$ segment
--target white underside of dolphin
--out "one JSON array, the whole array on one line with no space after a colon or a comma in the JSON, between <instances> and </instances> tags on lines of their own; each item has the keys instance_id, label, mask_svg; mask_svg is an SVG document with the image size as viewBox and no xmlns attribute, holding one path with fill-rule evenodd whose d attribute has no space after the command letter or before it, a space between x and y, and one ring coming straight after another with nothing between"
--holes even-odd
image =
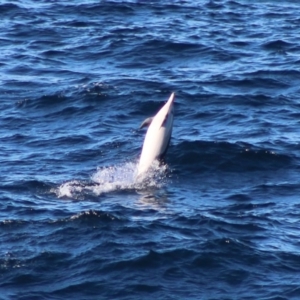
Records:
<instances>
[{"instance_id":1,"label":"white underside of dolphin","mask_svg":"<svg viewBox=\"0 0 300 300\"><path fill-rule=\"evenodd\" d=\"M139 163L138 168L137 176L139 177L147 172L155 160L163 157L166 152L170 142L173 124L174 110L173 106L175 97L175 95L173 92L170 97L166 103L158 112L153 118L149 118L144 121L141 127L145 124L151 122L146 134L144 141Z\"/></svg>"}]
</instances>

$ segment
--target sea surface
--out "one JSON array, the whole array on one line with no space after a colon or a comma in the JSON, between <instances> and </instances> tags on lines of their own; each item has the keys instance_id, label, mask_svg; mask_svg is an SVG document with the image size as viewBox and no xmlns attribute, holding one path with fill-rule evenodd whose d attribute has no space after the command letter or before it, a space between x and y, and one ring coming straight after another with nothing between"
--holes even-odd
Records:
<instances>
[{"instance_id":1,"label":"sea surface","mask_svg":"<svg viewBox=\"0 0 300 300\"><path fill-rule=\"evenodd\" d=\"M300 299L300 4L296 1L205 0L119 1L61 1L0 0L0 299L32 300L53 299L242 299L285 300ZM176 93L174 123L171 143L163 165L156 164L144 182L136 181L137 166L146 131L138 128L144 119L154 115L167 100L172 91Z\"/></svg>"}]
</instances>

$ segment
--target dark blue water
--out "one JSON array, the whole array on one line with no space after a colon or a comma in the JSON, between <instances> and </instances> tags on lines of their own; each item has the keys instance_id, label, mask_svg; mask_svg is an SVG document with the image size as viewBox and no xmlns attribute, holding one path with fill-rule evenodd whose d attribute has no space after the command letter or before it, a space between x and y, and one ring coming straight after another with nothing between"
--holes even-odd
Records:
<instances>
[{"instance_id":1,"label":"dark blue water","mask_svg":"<svg viewBox=\"0 0 300 300\"><path fill-rule=\"evenodd\" d=\"M0 5L0 179L0 299L279 299L300 299L300 52L300 5L295 1L198 0L193 1L49 1L1 0ZM140 123L159 109L173 91L176 92L175 115L172 141L166 159L167 165L159 167L145 183L136 183L134 177L145 133L138 130Z\"/></svg>"}]
</instances>

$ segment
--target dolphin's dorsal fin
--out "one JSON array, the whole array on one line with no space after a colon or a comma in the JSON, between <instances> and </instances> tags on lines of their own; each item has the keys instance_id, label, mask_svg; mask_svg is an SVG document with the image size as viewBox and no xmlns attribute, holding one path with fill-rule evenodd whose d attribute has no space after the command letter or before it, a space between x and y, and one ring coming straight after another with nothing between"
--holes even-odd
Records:
<instances>
[{"instance_id":1,"label":"dolphin's dorsal fin","mask_svg":"<svg viewBox=\"0 0 300 300\"><path fill-rule=\"evenodd\" d=\"M153 117L148 117L150 118L146 118L142 123L139 128L140 129L147 126L151 126L150 125L153 119Z\"/></svg>"}]
</instances>

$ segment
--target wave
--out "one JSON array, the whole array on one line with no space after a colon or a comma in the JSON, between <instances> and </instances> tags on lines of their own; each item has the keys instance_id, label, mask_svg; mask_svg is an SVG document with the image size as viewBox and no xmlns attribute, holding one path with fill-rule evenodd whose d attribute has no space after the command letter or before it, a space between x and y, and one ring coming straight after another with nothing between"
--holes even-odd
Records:
<instances>
[{"instance_id":1,"label":"wave","mask_svg":"<svg viewBox=\"0 0 300 300\"><path fill-rule=\"evenodd\" d=\"M266 149L257 147L250 144L242 143L216 142L202 141L183 141L173 147L173 153L169 160L171 165L174 165L178 168L183 168L195 171L216 170L234 172L246 172L266 170L276 170L282 168L287 168L292 164L294 157L286 154L276 152L271 149Z\"/></svg>"}]
</instances>

